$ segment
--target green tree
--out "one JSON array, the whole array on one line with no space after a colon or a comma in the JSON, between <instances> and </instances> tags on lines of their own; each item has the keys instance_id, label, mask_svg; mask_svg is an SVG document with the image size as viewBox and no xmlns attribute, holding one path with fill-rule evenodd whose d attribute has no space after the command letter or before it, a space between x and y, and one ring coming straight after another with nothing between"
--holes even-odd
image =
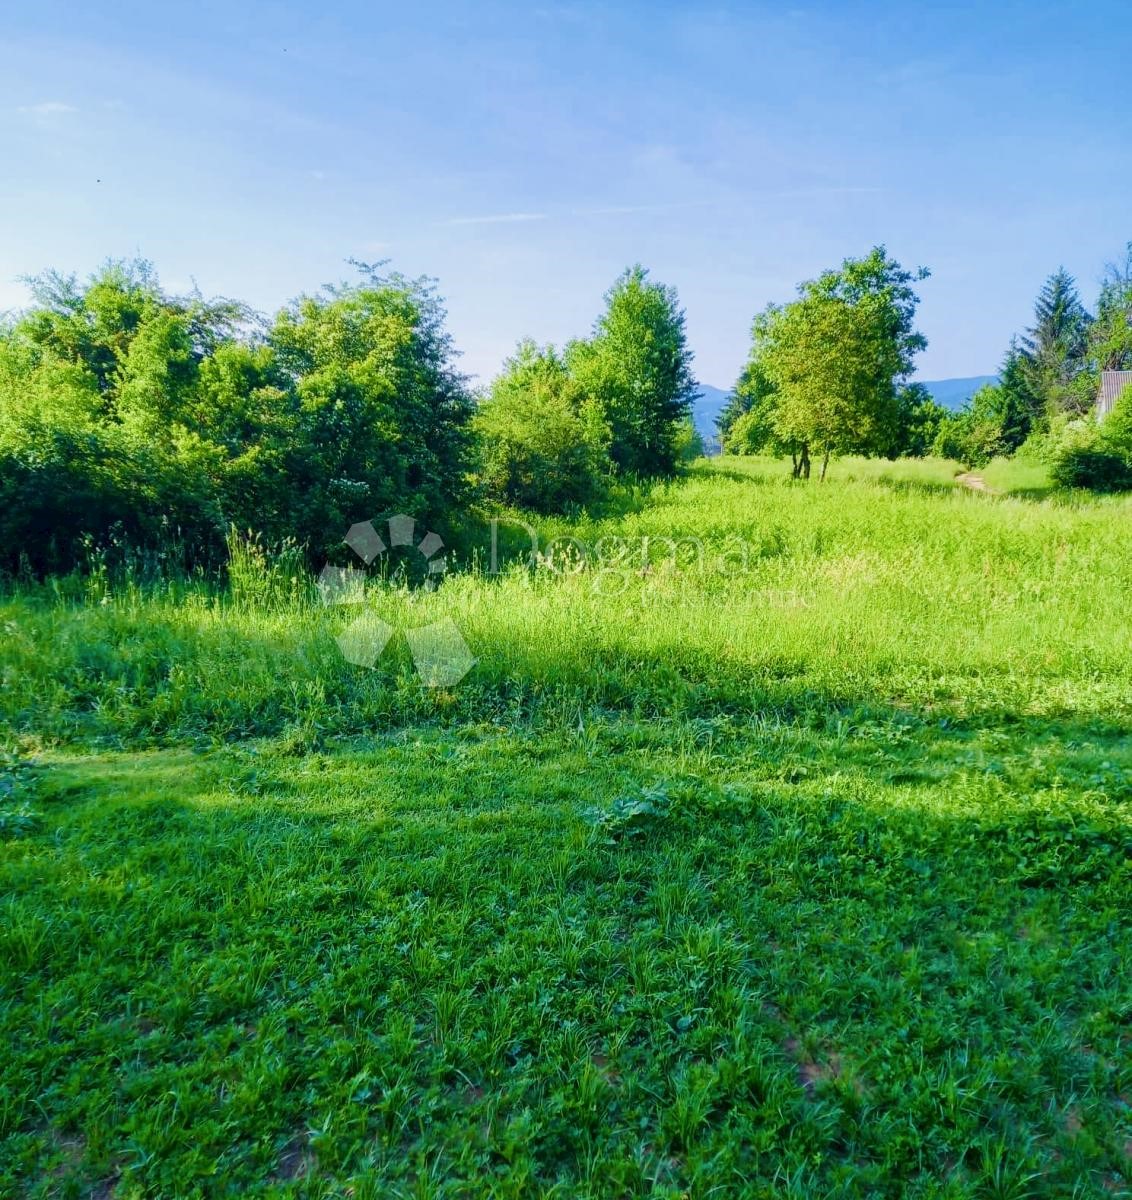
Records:
<instances>
[{"instance_id":1,"label":"green tree","mask_svg":"<svg viewBox=\"0 0 1132 1200\"><path fill-rule=\"evenodd\" d=\"M86 542L160 548L176 540L190 562L219 561L229 522L277 537L296 537L319 554L359 518L397 507L437 522L452 512L467 491L472 403L455 368L439 302L428 285L387 277L362 264L362 281L298 300L280 315L265 340L242 305L165 295L149 263L111 263L83 285L72 276L49 274L31 281L33 307L0 326L0 542L9 568L23 559L36 571L64 569L74 564Z\"/></svg>"},{"instance_id":2,"label":"green tree","mask_svg":"<svg viewBox=\"0 0 1132 1200\"><path fill-rule=\"evenodd\" d=\"M914 355L926 346L926 339L913 327L918 300L912 284L927 277L927 270L907 271L879 246L863 259L846 259L842 266L800 286L798 298L786 305L769 307L755 319L746 378L764 377L775 442L788 448L794 459L794 477L809 478L812 452L823 456L822 479L832 454L847 452L869 454L886 453L898 439L901 416L900 387L914 369Z\"/></svg>"},{"instance_id":3,"label":"green tree","mask_svg":"<svg viewBox=\"0 0 1132 1200\"><path fill-rule=\"evenodd\" d=\"M1125 258L1122 262L1109 264L1103 278L1095 319L1089 330L1089 353L1099 370L1132 370L1132 241L1126 248Z\"/></svg>"},{"instance_id":4,"label":"green tree","mask_svg":"<svg viewBox=\"0 0 1132 1200\"><path fill-rule=\"evenodd\" d=\"M774 420L775 388L757 357L754 349L716 422L724 453L747 455L763 453L787 453L788 447L778 445Z\"/></svg>"},{"instance_id":5,"label":"green tree","mask_svg":"<svg viewBox=\"0 0 1132 1200\"><path fill-rule=\"evenodd\" d=\"M300 297L278 315L267 339L283 377L297 396L296 441L285 468L294 499L292 535L316 549L337 545L348 526L363 517L399 509L441 526L466 498L470 462L472 401L464 380L454 368L451 341L444 329L444 311L431 282L382 275L379 267L358 263L362 282L326 288L321 295Z\"/></svg>"},{"instance_id":6,"label":"green tree","mask_svg":"<svg viewBox=\"0 0 1132 1200\"><path fill-rule=\"evenodd\" d=\"M1113 407L1100 424L1101 438L1105 447L1120 455L1132 465L1132 386L1127 386L1118 396Z\"/></svg>"},{"instance_id":7,"label":"green tree","mask_svg":"<svg viewBox=\"0 0 1132 1200\"><path fill-rule=\"evenodd\" d=\"M0 445L2 488L0 526L9 555L18 554L37 571L70 567L84 538L157 547L175 538L191 546L193 555L206 557L222 545L223 517L212 483L211 454L199 435L187 428L185 407L195 388L206 336L215 342L229 335L234 319L231 305L204 306L164 295L148 262L110 263L82 286L74 277L53 273L29 280L34 306L9 323L0 340Z\"/></svg>"},{"instance_id":8,"label":"green tree","mask_svg":"<svg viewBox=\"0 0 1132 1200\"><path fill-rule=\"evenodd\" d=\"M936 402L922 384L913 383L899 387L897 391L897 413L893 441L886 453L888 457L894 458L902 456L921 457L930 454L941 427L951 414Z\"/></svg>"},{"instance_id":9,"label":"green tree","mask_svg":"<svg viewBox=\"0 0 1132 1200\"><path fill-rule=\"evenodd\" d=\"M681 424L689 417L697 389L692 370L693 355L687 344L684 316L675 289L650 281L646 270L638 265L625 270L604 298L606 305L589 340L572 343L567 349L567 367L584 392L599 404L611 430L610 454L616 467L622 473L644 477L671 475L678 465Z\"/></svg>"},{"instance_id":10,"label":"green tree","mask_svg":"<svg viewBox=\"0 0 1132 1200\"><path fill-rule=\"evenodd\" d=\"M1095 380L1089 368L1089 336L1091 320L1079 297L1073 277L1062 266L1046 280L1035 304L1034 324L1020 341L1030 390L1052 410L1079 414L1087 411L1095 395Z\"/></svg>"},{"instance_id":11,"label":"green tree","mask_svg":"<svg viewBox=\"0 0 1132 1200\"><path fill-rule=\"evenodd\" d=\"M996 409L1001 427L1001 438L1004 453L1013 454L1032 433L1047 428L1049 415L1042 396L1034 390L1024 354L1013 339L999 374Z\"/></svg>"},{"instance_id":12,"label":"green tree","mask_svg":"<svg viewBox=\"0 0 1132 1200\"><path fill-rule=\"evenodd\" d=\"M531 339L521 342L478 408L474 419L484 483L490 495L512 504L542 512L563 512L574 506L591 504L603 496L608 465L609 429L598 403L584 394L579 384L572 378L561 355L551 345L541 349Z\"/></svg>"}]
</instances>

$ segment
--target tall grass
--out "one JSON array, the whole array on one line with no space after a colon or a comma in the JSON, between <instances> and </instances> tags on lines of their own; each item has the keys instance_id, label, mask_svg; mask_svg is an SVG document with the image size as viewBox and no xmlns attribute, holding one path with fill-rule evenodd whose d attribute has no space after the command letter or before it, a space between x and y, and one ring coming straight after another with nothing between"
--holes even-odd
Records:
<instances>
[{"instance_id":1,"label":"tall grass","mask_svg":"<svg viewBox=\"0 0 1132 1200\"><path fill-rule=\"evenodd\" d=\"M703 465L688 479L655 490L648 505L614 518L542 522L538 566L515 560L494 576L481 565L454 572L434 593L374 580L367 601L398 632L373 671L345 662L334 639L358 612L353 606L325 607L287 549L275 557L255 540L234 539L228 589L197 581L17 589L1 603L0 716L14 731L49 739L127 742L240 737L297 728L315 735L387 728L437 717L496 722L540 715L569 720L594 707L691 716L725 711L786 717L835 711L840 706L894 705L926 712L1127 714L1132 693L1132 562L1123 549L1132 503L1124 499L1064 505L994 498L936 486L937 466L903 478L848 462L827 484L792 485L774 463ZM403 632L451 617L479 661L459 687L440 691L421 686Z\"/></svg>"}]
</instances>

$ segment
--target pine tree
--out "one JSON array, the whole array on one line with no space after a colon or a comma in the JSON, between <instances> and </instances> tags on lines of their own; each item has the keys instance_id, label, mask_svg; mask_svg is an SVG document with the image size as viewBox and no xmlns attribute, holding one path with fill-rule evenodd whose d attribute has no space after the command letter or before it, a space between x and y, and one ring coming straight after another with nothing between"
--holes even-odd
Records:
<instances>
[{"instance_id":1,"label":"pine tree","mask_svg":"<svg viewBox=\"0 0 1132 1200\"><path fill-rule=\"evenodd\" d=\"M1015 339L1011 340L1010 348L1001 368L998 386L1002 441L1009 454L1017 449L1036 428L1043 428L1048 418L1043 398L1034 391L1027 371L1026 360Z\"/></svg>"},{"instance_id":2,"label":"pine tree","mask_svg":"<svg viewBox=\"0 0 1132 1200\"><path fill-rule=\"evenodd\" d=\"M1062 266L1046 280L1035 304L1035 324L1020 341L1030 389L1046 404L1056 409L1078 411L1093 390L1082 377L1088 368L1089 332L1092 320L1080 300L1073 277Z\"/></svg>"}]
</instances>

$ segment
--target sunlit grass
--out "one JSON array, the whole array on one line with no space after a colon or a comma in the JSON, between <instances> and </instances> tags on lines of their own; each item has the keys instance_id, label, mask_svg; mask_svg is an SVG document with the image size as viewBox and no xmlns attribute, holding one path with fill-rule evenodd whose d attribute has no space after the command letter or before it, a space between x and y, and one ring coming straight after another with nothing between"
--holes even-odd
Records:
<instances>
[{"instance_id":1,"label":"sunlit grass","mask_svg":"<svg viewBox=\"0 0 1132 1200\"><path fill-rule=\"evenodd\" d=\"M345 663L334 640L357 608L323 606L309 584L246 562L235 593L203 584L84 580L8 591L0 612L0 703L10 755L0 769L0 1195L602 1196L1110 1196L1126 1185L1132 1144L1129 1034L1132 664L1128 501L1053 503L978 494L953 486L954 464L836 463L826 484L792 485L779 462L711 462L617 516L540 523L541 566L524 564L515 527L504 572L456 571L433 593L374 583L369 601L399 632L372 672ZM451 616L479 661L459 686L423 688L402 632ZM587 552L582 570L562 569L567 546Z\"/></svg>"},{"instance_id":2,"label":"sunlit grass","mask_svg":"<svg viewBox=\"0 0 1132 1200\"><path fill-rule=\"evenodd\" d=\"M1029 495L1040 497L1050 494L1054 489L1048 466L1035 460L1016 457L1008 459L997 458L979 471L989 487L996 492Z\"/></svg>"},{"instance_id":3,"label":"sunlit grass","mask_svg":"<svg viewBox=\"0 0 1132 1200\"><path fill-rule=\"evenodd\" d=\"M532 571L518 558L526 536L511 527L513 560L497 577L478 571L454 574L434 593L375 584L370 593L373 609L399 632L372 672L345 663L333 638L358 614L356 606L323 607L312 589L292 600L290 588L266 602L246 601L205 587L109 588L96 596L58 597L49 588L11 595L0 607L4 624L2 709L10 726L43 739L177 740L275 734L296 724L332 735L442 716L465 721L507 713L556 719L596 705L638 712L756 711L765 706L891 703L1028 712L1126 712L1132 677L1132 558L1121 552L1132 501L1065 505L998 498L878 475L866 481L791 485L777 464L730 462L705 466L689 481L658 490L647 505L618 518L542 523L538 549L554 562ZM439 698L420 686L402 632L447 617L456 622L478 663L457 691Z\"/></svg>"}]
</instances>

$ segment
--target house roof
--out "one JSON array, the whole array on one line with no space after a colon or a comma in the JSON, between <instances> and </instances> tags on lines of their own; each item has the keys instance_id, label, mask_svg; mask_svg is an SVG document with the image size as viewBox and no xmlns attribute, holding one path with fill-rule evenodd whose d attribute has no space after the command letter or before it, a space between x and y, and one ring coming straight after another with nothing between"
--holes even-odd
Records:
<instances>
[{"instance_id":1,"label":"house roof","mask_svg":"<svg viewBox=\"0 0 1132 1200\"><path fill-rule=\"evenodd\" d=\"M1103 416L1112 410L1118 397L1127 387L1132 386L1132 370L1122 371L1108 370L1101 372L1101 382L1097 405L1099 414Z\"/></svg>"}]
</instances>

